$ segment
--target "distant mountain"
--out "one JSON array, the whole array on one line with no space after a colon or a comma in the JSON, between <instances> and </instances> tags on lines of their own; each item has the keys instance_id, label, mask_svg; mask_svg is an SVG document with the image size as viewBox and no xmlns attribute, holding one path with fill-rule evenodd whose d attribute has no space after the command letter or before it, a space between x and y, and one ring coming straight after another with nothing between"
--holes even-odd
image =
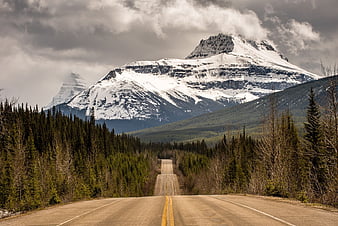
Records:
<instances>
[{"instance_id":1,"label":"distant mountain","mask_svg":"<svg viewBox=\"0 0 338 226\"><path fill-rule=\"evenodd\" d=\"M318 76L289 63L276 49L270 41L259 41L247 40L239 36L232 36L220 34L202 41L186 59L164 59L156 61L137 61L112 70L94 85L78 94L68 102L67 101L57 106L66 114L72 113L84 118L90 114L91 109L94 109L96 121L106 122L109 128L114 128L118 132L125 132L164 124L192 117L256 99L270 93L319 78Z\"/></svg>"},{"instance_id":2,"label":"distant mountain","mask_svg":"<svg viewBox=\"0 0 338 226\"><path fill-rule=\"evenodd\" d=\"M308 104L308 95L311 87L314 89L316 101L323 107L328 106L327 99L327 90L331 80L335 80L338 85L338 76L334 76L314 81L309 82L286 89L280 92L274 93L250 102L241 104L218 111L189 119L172 123L157 127L134 132L131 134L138 136L144 141L160 142L185 141L208 139L211 141L217 139L225 134L240 131L245 127L248 133L252 135L259 134L262 130L260 128L264 120L269 113L271 100L275 100L277 109L280 113L289 110L299 128L303 128L303 123L306 119L306 111ZM338 94L338 86L336 88Z\"/></svg>"},{"instance_id":3,"label":"distant mountain","mask_svg":"<svg viewBox=\"0 0 338 226\"><path fill-rule=\"evenodd\" d=\"M72 98L87 88L87 85L85 81L80 75L75 73L71 73L70 75L66 77L62 85L57 94L53 98L51 102L45 107L45 109L49 109L57 105L69 102Z\"/></svg>"}]
</instances>

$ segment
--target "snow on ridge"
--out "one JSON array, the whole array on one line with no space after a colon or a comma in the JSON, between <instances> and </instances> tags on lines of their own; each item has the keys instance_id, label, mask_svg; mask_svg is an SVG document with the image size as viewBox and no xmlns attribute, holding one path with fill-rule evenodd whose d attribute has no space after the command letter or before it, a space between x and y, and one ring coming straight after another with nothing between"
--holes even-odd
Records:
<instances>
[{"instance_id":1,"label":"snow on ridge","mask_svg":"<svg viewBox=\"0 0 338 226\"><path fill-rule=\"evenodd\" d=\"M144 119L155 118L162 120L161 110L164 105L171 105L176 109L186 112L191 112L191 104L198 104L205 99L212 101L225 106L229 102L241 103L253 100L270 93L310 80L320 77L304 70L286 61L276 49L273 44L267 41L257 42L252 42L237 36L233 36L232 41L234 45L230 51L208 56L204 58L178 59L163 59L155 61L136 61L115 69L88 89L75 96L67 105L81 110L86 110L88 115L90 109L94 106L96 119ZM258 72L248 72L256 69ZM274 85L281 86L276 89Z\"/></svg>"},{"instance_id":2,"label":"snow on ridge","mask_svg":"<svg viewBox=\"0 0 338 226\"><path fill-rule=\"evenodd\" d=\"M116 77L109 80L102 80L90 89L89 92L83 92L72 100L68 105L80 109L87 109L88 112L94 106L96 119L119 119L150 118L153 113L147 108L150 106L138 106L139 102L132 106L126 106L126 102L131 101L130 97L145 100L148 91L165 100L177 108L181 108L172 97L182 101L188 101L188 98L193 99L195 104L199 103L202 98L218 101L222 99L234 100L240 103L250 101L260 97L249 92L249 87L244 90L214 88L203 89L203 85L213 82L223 83L229 80L230 78L210 75L200 78L193 76L189 76L182 78L171 77L167 75L156 75L149 73L137 73L132 70L124 70L120 73L116 73ZM231 78L231 81L240 81L267 83L276 82L276 83L285 81L285 76L277 76L273 79L269 78L262 78L258 79L253 77L243 76ZM256 93L270 93L275 90L253 87L252 90ZM196 83L199 87L198 89L189 83ZM297 83L297 81L291 79L285 82L292 82ZM103 102L108 103L100 106ZM153 104L154 108L159 105ZM129 98L123 98L124 95ZM87 98L88 102L85 101Z\"/></svg>"}]
</instances>

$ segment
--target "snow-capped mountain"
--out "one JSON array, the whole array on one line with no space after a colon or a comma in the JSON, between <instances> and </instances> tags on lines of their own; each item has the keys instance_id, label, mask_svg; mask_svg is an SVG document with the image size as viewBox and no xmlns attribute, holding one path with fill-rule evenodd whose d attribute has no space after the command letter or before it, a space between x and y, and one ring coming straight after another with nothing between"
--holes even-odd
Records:
<instances>
[{"instance_id":1,"label":"snow-capped mountain","mask_svg":"<svg viewBox=\"0 0 338 226\"><path fill-rule=\"evenodd\" d=\"M96 120L106 120L106 123L120 132L134 130L162 124L188 118L240 103L247 102L273 92L282 90L292 86L319 78L318 76L302 69L290 63L279 53L271 42L247 40L239 36L232 36L220 34L202 41L186 59L164 59L156 61L137 61L112 70L94 85L83 91L69 101L58 107L65 113L71 112L83 117L90 115L90 109L94 109Z\"/></svg>"},{"instance_id":2,"label":"snow-capped mountain","mask_svg":"<svg viewBox=\"0 0 338 226\"><path fill-rule=\"evenodd\" d=\"M54 96L52 100L45 108L48 109L52 108L52 107L69 101L76 95L83 91L88 87L85 81L80 75L75 73L71 73L70 75L66 77L61 87L56 95L57 96Z\"/></svg>"}]
</instances>

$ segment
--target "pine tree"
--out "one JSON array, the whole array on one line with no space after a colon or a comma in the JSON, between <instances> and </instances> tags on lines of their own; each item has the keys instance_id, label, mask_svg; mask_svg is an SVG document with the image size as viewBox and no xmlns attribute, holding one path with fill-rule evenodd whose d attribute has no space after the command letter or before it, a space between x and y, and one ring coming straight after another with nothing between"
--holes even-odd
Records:
<instances>
[{"instance_id":1,"label":"pine tree","mask_svg":"<svg viewBox=\"0 0 338 226\"><path fill-rule=\"evenodd\" d=\"M307 142L306 153L308 158L309 164L309 177L312 189L316 196L322 195L325 192L327 180L326 172L327 170L327 166L325 160L325 155L323 147L322 138L322 131L320 123L320 111L318 106L315 100L315 95L313 89L311 88L309 96L309 104L307 110L307 121L304 123L305 127L305 139Z\"/></svg>"},{"instance_id":2,"label":"pine tree","mask_svg":"<svg viewBox=\"0 0 338 226\"><path fill-rule=\"evenodd\" d=\"M318 151L318 150L321 144L322 135L320 125L320 113L319 108L316 102L315 101L315 95L313 89L311 88L309 96L309 104L307 110L307 122L304 123L306 132L305 135L305 139L310 143L312 150L319 152Z\"/></svg>"},{"instance_id":3,"label":"pine tree","mask_svg":"<svg viewBox=\"0 0 338 226\"><path fill-rule=\"evenodd\" d=\"M37 165L38 156L33 137L32 133L31 131L28 137L26 148L27 154L27 161L26 163L27 171L25 187L26 191L25 190L25 195L26 209L33 209L38 207L41 206L41 190L39 177L38 172L38 163Z\"/></svg>"}]
</instances>

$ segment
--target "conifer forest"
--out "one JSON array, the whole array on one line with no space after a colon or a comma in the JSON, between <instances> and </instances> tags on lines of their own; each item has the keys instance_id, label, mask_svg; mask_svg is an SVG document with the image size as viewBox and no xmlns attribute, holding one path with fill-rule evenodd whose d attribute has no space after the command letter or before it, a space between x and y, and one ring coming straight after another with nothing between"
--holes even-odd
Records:
<instances>
[{"instance_id":1,"label":"conifer forest","mask_svg":"<svg viewBox=\"0 0 338 226\"><path fill-rule=\"evenodd\" d=\"M61 203L101 197L119 197L152 195L158 169L157 158L172 158L176 164L175 172L178 176L183 194L212 194L245 193L293 198L305 202L317 202L338 207L338 125L336 85L334 83L328 91L328 103L326 107L318 106L313 91L309 90L307 116L303 128L297 128L290 112L277 112L272 98L269 116L264 122L262 136L252 137L246 134L245 128L237 135L224 135L223 139L210 147L203 140L189 143L142 143L138 138L123 134L116 134L104 125L95 124L94 116L85 121L73 116L65 116L56 110L44 111L27 106L11 104L7 101L0 103L0 208L16 211L24 211Z\"/></svg>"},{"instance_id":2,"label":"conifer forest","mask_svg":"<svg viewBox=\"0 0 338 226\"><path fill-rule=\"evenodd\" d=\"M75 117L64 116L59 112L39 112L37 108L33 109L23 106L15 107L7 103L0 104L1 130L0 145L1 149L0 166L0 198L1 208L12 210L28 210L57 203L99 197L117 197L150 195L153 189L149 184L154 183L153 164L156 160L155 155L147 151L138 139L125 135L117 135L110 131L103 125L95 125L94 119L83 121Z\"/></svg>"}]
</instances>

